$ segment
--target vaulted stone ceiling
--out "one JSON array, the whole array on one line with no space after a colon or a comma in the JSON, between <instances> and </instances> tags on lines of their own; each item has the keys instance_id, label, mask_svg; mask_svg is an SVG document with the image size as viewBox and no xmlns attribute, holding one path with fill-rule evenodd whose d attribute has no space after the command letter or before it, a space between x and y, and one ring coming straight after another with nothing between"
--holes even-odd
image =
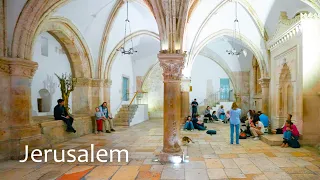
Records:
<instances>
[{"instance_id":1,"label":"vaulted stone ceiling","mask_svg":"<svg viewBox=\"0 0 320 180\"><path fill-rule=\"evenodd\" d=\"M16 48L26 41L32 42L31 35L36 27L40 26L43 18L53 17L63 17L70 20L77 28L84 38L89 47L94 63L95 72L102 72L94 76L101 76L103 69L105 69L106 61L114 49L122 39L124 34L124 20L126 16L126 7L123 0L52 0L48 2L32 0L8 0L7 23L8 32L7 43L7 48L15 47L13 52L9 51L12 56L30 58L30 43L23 47ZM178 52L187 51L188 55L186 62L190 70L193 60L203 47L210 43L220 43L220 49L226 49L230 48L230 43L217 42L215 34L220 36L229 35L233 28L234 12L234 3L228 0L129 0L129 14L131 25L132 33L142 31L154 33L160 36L162 50L167 50L171 52ZM313 0L237 0L240 4L238 12L242 35L252 47L264 66L268 67L268 57L266 45L266 40L272 36L276 29L277 22L281 11L287 11L289 18L294 16L298 12L304 11L315 12L320 12L320 4ZM26 18L30 18L22 26L28 28L20 32L20 24ZM210 45L212 51L219 54L221 57L226 56L216 50L213 45ZM14 29L16 34L15 39L13 39L13 33ZM240 65L246 69L247 65ZM244 60L239 62L243 63L248 61ZM16 25L18 19L20 23ZM228 57L224 60L229 61Z\"/></svg>"}]
</instances>

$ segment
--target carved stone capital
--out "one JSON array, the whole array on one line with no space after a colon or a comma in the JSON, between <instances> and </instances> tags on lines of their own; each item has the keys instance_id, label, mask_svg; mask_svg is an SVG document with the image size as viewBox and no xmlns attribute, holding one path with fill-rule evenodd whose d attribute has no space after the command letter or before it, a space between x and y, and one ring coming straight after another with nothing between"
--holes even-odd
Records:
<instances>
[{"instance_id":1,"label":"carved stone capital","mask_svg":"<svg viewBox=\"0 0 320 180\"><path fill-rule=\"evenodd\" d=\"M92 79L88 78L77 78L76 88L77 87L88 87L92 85Z\"/></svg>"},{"instance_id":2,"label":"carved stone capital","mask_svg":"<svg viewBox=\"0 0 320 180\"><path fill-rule=\"evenodd\" d=\"M104 87L110 88L112 84L112 81L110 80L104 80L103 83Z\"/></svg>"},{"instance_id":3,"label":"carved stone capital","mask_svg":"<svg viewBox=\"0 0 320 180\"><path fill-rule=\"evenodd\" d=\"M103 87L104 80L100 79L92 79L91 83L91 87Z\"/></svg>"},{"instance_id":4,"label":"carved stone capital","mask_svg":"<svg viewBox=\"0 0 320 180\"><path fill-rule=\"evenodd\" d=\"M184 67L184 61L185 55L183 54L167 54L159 53L158 56L160 62L160 66L163 68L163 72L164 82L169 82L180 81L182 76L182 71Z\"/></svg>"},{"instance_id":5,"label":"carved stone capital","mask_svg":"<svg viewBox=\"0 0 320 180\"><path fill-rule=\"evenodd\" d=\"M260 84L262 88L269 88L270 80L270 78L263 78L259 79L259 84Z\"/></svg>"},{"instance_id":6,"label":"carved stone capital","mask_svg":"<svg viewBox=\"0 0 320 180\"><path fill-rule=\"evenodd\" d=\"M28 60L16 58L12 58L0 57L0 71L13 76L19 76L23 77L32 78L34 75L38 67L38 64L35 62Z\"/></svg>"}]
</instances>

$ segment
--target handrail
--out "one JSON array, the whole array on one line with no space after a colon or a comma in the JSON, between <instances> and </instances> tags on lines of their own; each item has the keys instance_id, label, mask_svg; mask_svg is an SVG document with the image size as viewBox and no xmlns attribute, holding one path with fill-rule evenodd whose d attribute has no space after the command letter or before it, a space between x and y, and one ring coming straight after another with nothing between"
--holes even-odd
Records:
<instances>
[{"instance_id":1,"label":"handrail","mask_svg":"<svg viewBox=\"0 0 320 180\"><path fill-rule=\"evenodd\" d=\"M135 99L139 93L148 93L143 91L142 91L139 91L135 92L135 94L131 101L130 100L129 107L130 107Z\"/></svg>"},{"instance_id":2,"label":"handrail","mask_svg":"<svg viewBox=\"0 0 320 180\"><path fill-rule=\"evenodd\" d=\"M123 101L124 102L121 98L121 101L118 106L116 110L117 113L118 111L122 105ZM129 95L134 93L127 93Z\"/></svg>"}]
</instances>

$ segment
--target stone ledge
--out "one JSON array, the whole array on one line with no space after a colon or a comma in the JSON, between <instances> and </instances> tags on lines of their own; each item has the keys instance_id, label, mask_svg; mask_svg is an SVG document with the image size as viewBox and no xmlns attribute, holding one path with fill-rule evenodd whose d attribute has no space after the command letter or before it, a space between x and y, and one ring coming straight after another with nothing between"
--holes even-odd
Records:
<instances>
[{"instance_id":1,"label":"stone ledge","mask_svg":"<svg viewBox=\"0 0 320 180\"><path fill-rule=\"evenodd\" d=\"M261 136L261 141L265 142L266 143L271 146L280 146L282 144L283 140L283 135L281 134L276 134L268 135L270 134L266 134Z\"/></svg>"},{"instance_id":2,"label":"stone ledge","mask_svg":"<svg viewBox=\"0 0 320 180\"><path fill-rule=\"evenodd\" d=\"M86 116L82 115L75 115L74 118L73 126L76 130L78 132L74 133L66 132L66 127L65 123L61 120L54 120L54 118L45 116L44 119L39 121L38 116L36 121L38 122L41 129L41 134L46 138L47 142L51 145L58 143L59 143L78 137L92 133L93 133L93 128L92 117L87 115Z\"/></svg>"}]
</instances>

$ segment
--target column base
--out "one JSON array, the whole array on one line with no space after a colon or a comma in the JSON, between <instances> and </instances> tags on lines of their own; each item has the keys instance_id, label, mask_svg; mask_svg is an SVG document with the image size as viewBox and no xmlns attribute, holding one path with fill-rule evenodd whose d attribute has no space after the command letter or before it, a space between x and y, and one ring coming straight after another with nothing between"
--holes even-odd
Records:
<instances>
[{"instance_id":1,"label":"column base","mask_svg":"<svg viewBox=\"0 0 320 180\"><path fill-rule=\"evenodd\" d=\"M159 155L159 160L160 162L171 163L182 163L183 151L178 152L174 153L168 153L161 151Z\"/></svg>"}]
</instances>

